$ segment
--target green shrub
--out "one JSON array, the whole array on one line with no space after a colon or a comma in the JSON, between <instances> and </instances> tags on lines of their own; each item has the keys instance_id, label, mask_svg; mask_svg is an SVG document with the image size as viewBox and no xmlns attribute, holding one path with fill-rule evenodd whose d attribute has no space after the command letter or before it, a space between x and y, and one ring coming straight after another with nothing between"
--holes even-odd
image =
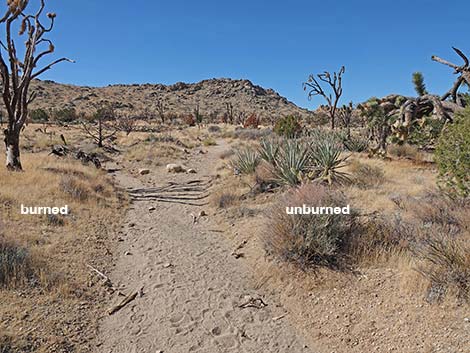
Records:
<instances>
[{"instance_id":1,"label":"green shrub","mask_svg":"<svg viewBox=\"0 0 470 353\"><path fill-rule=\"evenodd\" d=\"M294 138L300 136L302 131L302 127L299 121L298 117L291 115L280 118L281 119L277 120L274 128L274 131L277 135L289 138Z\"/></svg>"},{"instance_id":2,"label":"green shrub","mask_svg":"<svg viewBox=\"0 0 470 353\"><path fill-rule=\"evenodd\" d=\"M436 149L435 158L439 171L439 182L442 187L448 191L454 194L466 197L470 194L470 107L467 107L464 111L456 114L454 120L453 124L449 124L443 131L441 135Z\"/></svg>"},{"instance_id":3,"label":"green shrub","mask_svg":"<svg viewBox=\"0 0 470 353\"><path fill-rule=\"evenodd\" d=\"M32 122L45 122L49 121L49 115L45 110L41 109L36 109L29 112L29 116Z\"/></svg>"},{"instance_id":4,"label":"green shrub","mask_svg":"<svg viewBox=\"0 0 470 353\"><path fill-rule=\"evenodd\" d=\"M54 120L60 123L69 123L78 120L78 116L74 107L65 107L64 108L53 110L51 114L53 120Z\"/></svg>"},{"instance_id":5,"label":"green shrub","mask_svg":"<svg viewBox=\"0 0 470 353\"><path fill-rule=\"evenodd\" d=\"M231 162L231 166L241 174L252 174L256 171L256 167L261 163L261 159L258 153L250 148L244 148L236 151L234 159Z\"/></svg>"}]
</instances>

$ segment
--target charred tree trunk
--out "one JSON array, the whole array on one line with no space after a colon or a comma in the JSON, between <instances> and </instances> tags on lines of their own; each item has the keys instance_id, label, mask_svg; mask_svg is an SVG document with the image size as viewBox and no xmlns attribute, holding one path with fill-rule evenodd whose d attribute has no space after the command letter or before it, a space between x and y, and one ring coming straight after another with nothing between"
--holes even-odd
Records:
<instances>
[{"instance_id":1,"label":"charred tree trunk","mask_svg":"<svg viewBox=\"0 0 470 353\"><path fill-rule=\"evenodd\" d=\"M21 171L22 167L20 159L19 136L19 130L10 130L8 129L4 131L5 137L4 141L6 149L6 166L8 170L17 171Z\"/></svg>"}]
</instances>

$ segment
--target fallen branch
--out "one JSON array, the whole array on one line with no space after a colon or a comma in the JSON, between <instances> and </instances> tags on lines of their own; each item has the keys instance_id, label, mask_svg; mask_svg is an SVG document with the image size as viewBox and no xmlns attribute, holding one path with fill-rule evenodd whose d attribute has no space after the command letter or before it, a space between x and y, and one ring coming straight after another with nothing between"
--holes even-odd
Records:
<instances>
[{"instance_id":1,"label":"fallen branch","mask_svg":"<svg viewBox=\"0 0 470 353\"><path fill-rule=\"evenodd\" d=\"M113 307L108 311L109 315L111 315L115 313L120 310L135 299L142 291L142 288L134 292L126 297L117 305Z\"/></svg>"}]
</instances>

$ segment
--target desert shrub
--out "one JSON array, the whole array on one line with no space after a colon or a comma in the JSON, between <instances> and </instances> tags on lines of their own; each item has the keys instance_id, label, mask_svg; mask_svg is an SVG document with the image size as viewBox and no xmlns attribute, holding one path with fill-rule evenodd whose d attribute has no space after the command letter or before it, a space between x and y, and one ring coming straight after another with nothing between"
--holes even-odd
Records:
<instances>
[{"instance_id":1,"label":"desert shrub","mask_svg":"<svg viewBox=\"0 0 470 353\"><path fill-rule=\"evenodd\" d=\"M421 266L417 268L418 272L430 281L430 286L428 290L428 300L432 301L442 299L445 294L451 292L461 299L470 301L470 247L464 239L460 239L444 234L437 234L424 240L416 250L416 255L424 262Z\"/></svg>"},{"instance_id":2,"label":"desert shrub","mask_svg":"<svg viewBox=\"0 0 470 353\"><path fill-rule=\"evenodd\" d=\"M78 120L78 115L76 112L75 108L71 107L64 107L64 108L52 110L51 115L52 119L60 123L68 123L73 122Z\"/></svg>"},{"instance_id":3,"label":"desert shrub","mask_svg":"<svg viewBox=\"0 0 470 353\"><path fill-rule=\"evenodd\" d=\"M367 138L359 135L352 135L348 137L350 138L345 138L343 142L344 146L348 151L353 152L363 152L367 150L368 148L368 144L369 142Z\"/></svg>"},{"instance_id":4,"label":"desert shrub","mask_svg":"<svg viewBox=\"0 0 470 353\"><path fill-rule=\"evenodd\" d=\"M410 250L410 242L412 242L416 234L414 226L403 221L399 214L385 217L378 215L374 215L363 219L357 232L348 245L348 252L352 260L359 263L363 263L376 264L381 262L385 262L393 255L397 255L405 253Z\"/></svg>"},{"instance_id":5,"label":"desert shrub","mask_svg":"<svg viewBox=\"0 0 470 353\"><path fill-rule=\"evenodd\" d=\"M407 144L392 144L394 145L389 145L387 150L390 155L399 158L404 158L413 160L418 159L419 153L419 152L416 146L414 146Z\"/></svg>"},{"instance_id":6,"label":"desert shrub","mask_svg":"<svg viewBox=\"0 0 470 353\"><path fill-rule=\"evenodd\" d=\"M436 149L435 158L439 171L439 184L446 190L456 195L467 197L470 193L470 107L467 107L464 111L455 115L454 123L447 126L441 135Z\"/></svg>"},{"instance_id":7,"label":"desert shrub","mask_svg":"<svg viewBox=\"0 0 470 353\"><path fill-rule=\"evenodd\" d=\"M291 115L280 118L277 120L274 128L274 132L278 135L288 138L294 138L300 136L302 131L302 127L299 121L300 120L298 117Z\"/></svg>"},{"instance_id":8,"label":"desert shrub","mask_svg":"<svg viewBox=\"0 0 470 353\"><path fill-rule=\"evenodd\" d=\"M257 129L245 128L247 129L240 128L225 136L226 137L238 138L244 140L258 140L262 138L264 138L272 134L272 130L268 128L264 129Z\"/></svg>"},{"instance_id":9,"label":"desert shrub","mask_svg":"<svg viewBox=\"0 0 470 353\"><path fill-rule=\"evenodd\" d=\"M85 201L90 197L88 188L75 178L68 175L64 175L61 179L59 183L59 188L65 193L70 196L74 199L80 201Z\"/></svg>"},{"instance_id":10,"label":"desert shrub","mask_svg":"<svg viewBox=\"0 0 470 353\"><path fill-rule=\"evenodd\" d=\"M258 116L254 113L253 113L244 121L243 126L245 128L252 128L257 129L260 123L259 120Z\"/></svg>"},{"instance_id":11,"label":"desert shrub","mask_svg":"<svg viewBox=\"0 0 470 353\"><path fill-rule=\"evenodd\" d=\"M45 122L49 121L49 114L43 109L39 109L32 110L29 112L29 116L32 122Z\"/></svg>"},{"instance_id":12,"label":"desert shrub","mask_svg":"<svg viewBox=\"0 0 470 353\"><path fill-rule=\"evenodd\" d=\"M208 127L208 131L211 133L219 133L221 132L221 128L219 126L215 125L211 125Z\"/></svg>"},{"instance_id":13,"label":"desert shrub","mask_svg":"<svg viewBox=\"0 0 470 353\"><path fill-rule=\"evenodd\" d=\"M34 276L33 263L30 254L27 249L13 243L0 238L0 288L5 287L11 287L20 284L24 284Z\"/></svg>"},{"instance_id":14,"label":"desert shrub","mask_svg":"<svg viewBox=\"0 0 470 353\"><path fill-rule=\"evenodd\" d=\"M318 184L310 183L289 191L270 211L267 215L268 219L266 230L263 239L267 253L285 261L292 262L304 268L310 266L338 266L345 262L348 256L345 252L349 240L356 231L357 222L355 210L349 215L332 215L326 214L304 215L287 213L286 207L302 207L303 205L323 207L346 207L347 201L343 195Z\"/></svg>"},{"instance_id":15,"label":"desert shrub","mask_svg":"<svg viewBox=\"0 0 470 353\"><path fill-rule=\"evenodd\" d=\"M236 152L232 149L227 149L229 150L226 150L221 153L220 152L219 158L222 159L226 159L232 157L235 153Z\"/></svg>"},{"instance_id":16,"label":"desert shrub","mask_svg":"<svg viewBox=\"0 0 470 353\"><path fill-rule=\"evenodd\" d=\"M380 185L385 181L385 177L384 172L380 167L368 165L369 164L362 163L356 160L352 160L349 165L349 169L351 173L351 179L357 187L363 188L376 187Z\"/></svg>"},{"instance_id":17,"label":"desert shrub","mask_svg":"<svg viewBox=\"0 0 470 353\"><path fill-rule=\"evenodd\" d=\"M212 201L215 206L220 209L225 209L230 207L234 205L239 199L239 197L235 194L231 192L223 191L223 190L215 194L212 198Z\"/></svg>"},{"instance_id":18,"label":"desert shrub","mask_svg":"<svg viewBox=\"0 0 470 353\"><path fill-rule=\"evenodd\" d=\"M247 148L240 149L235 152L235 156L231 162L231 166L237 171L242 174L252 174L256 171L256 167L258 166L261 161L259 154L251 148L245 147Z\"/></svg>"},{"instance_id":19,"label":"desert shrub","mask_svg":"<svg viewBox=\"0 0 470 353\"><path fill-rule=\"evenodd\" d=\"M217 145L216 141L212 138L209 137L209 138L204 139L203 141L203 145L206 146L213 146Z\"/></svg>"},{"instance_id":20,"label":"desert shrub","mask_svg":"<svg viewBox=\"0 0 470 353\"><path fill-rule=\"evenodd\" d=\"M196 125L196 121L195 117L191 114L183 116L183 123L186 125L191 127Z\"/></svg>"}]
</instances>

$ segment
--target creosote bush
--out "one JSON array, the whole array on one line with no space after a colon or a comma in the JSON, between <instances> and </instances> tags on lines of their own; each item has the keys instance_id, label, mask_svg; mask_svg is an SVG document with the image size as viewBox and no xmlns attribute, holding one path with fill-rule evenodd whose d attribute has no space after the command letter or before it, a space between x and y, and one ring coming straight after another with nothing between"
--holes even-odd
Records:
<instances>
[{"instance_id":1,"label":"creosote bush","mask_svg":"<svg viewBox=\"0 0 470 353\"><path fill-rule=\"evenodd\" d=\"M348 244L357 231L357 213L352 209L350 215L332 215L326 214L318 215L311 215L287 214L286 207L301 207L305 204L311 207L345 207L348 203L343 195L324 186L314 183L308 183L290 191L267 214L268 222L263 239L267 253L285 261L292 262L304 268L311 266L341 267L347 259Z\"/></svg>"}]
</instances>

